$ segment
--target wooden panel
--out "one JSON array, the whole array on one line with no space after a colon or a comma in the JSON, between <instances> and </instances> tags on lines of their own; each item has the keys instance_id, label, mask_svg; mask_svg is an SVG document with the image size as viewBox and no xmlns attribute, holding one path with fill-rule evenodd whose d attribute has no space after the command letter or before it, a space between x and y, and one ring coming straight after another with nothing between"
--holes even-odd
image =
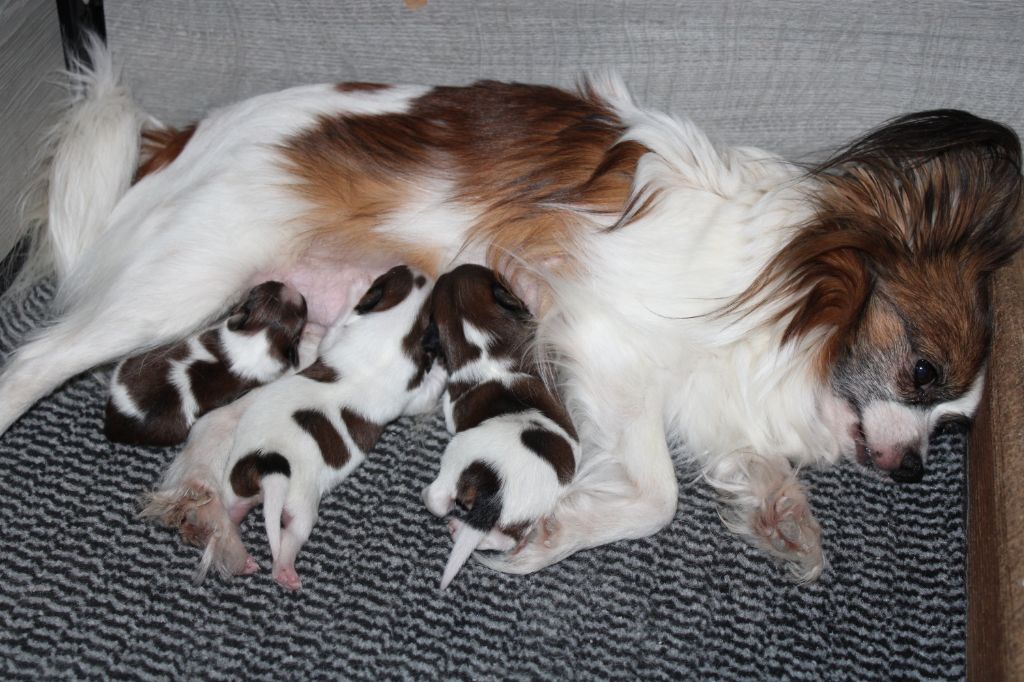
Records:
<instances>
[{"instance_id":1,"label":"wooden panel","mask_svg":"<svg viewBox=\"0 0 1024 682\"><path fill-rule=\"evenodd\" d=\"M996 330L986 392L973 432L969 465L968 574L968 678L980 681L1024 678L1024 504L1024 398L1024 258L1018 257L1011 266L998 275L995 288Z\"/></svg>"}]
</instances>

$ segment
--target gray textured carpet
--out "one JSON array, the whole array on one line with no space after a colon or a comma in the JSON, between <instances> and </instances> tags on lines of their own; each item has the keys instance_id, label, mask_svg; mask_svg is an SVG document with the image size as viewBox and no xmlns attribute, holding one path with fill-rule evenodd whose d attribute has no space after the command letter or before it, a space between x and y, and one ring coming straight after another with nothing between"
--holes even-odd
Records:
<instances>
[{"instance_id":1,"label":"gray textured carpet","mask_svg":"<svg viewBox=\"0 0 1024 682\"><path fill-rule=\"evenodd\" d=\"M946 436L934 446L928 475L921 486L895 487L868 480L849 467L807 474L831 565L821 582L799 587L786 581L780 568L724 531L707 488L694 482L681 485L679 510L672 526L654 537L586 551L531 577L498 575L471 561L446 594L435 587L449 547L444 526L423 509L417 493L431 478L447 437L440 416L403 421L388 430L367 464L323 502L319 524L296 565L305 584L300 594L285 593L266 574L224 582L216 578L197 588L189 582L199 553L179 544L171 533L136 519L138 497L155 483L173 451L112 445L101 437L103 394L99 378L83 375L43 401L0 440L0 678L104 678L301 679L323 677L367 679L954 679L964 677L964 610L963 435ZM7 351L45 312L50 291L43 286L22 303L0 302L0 350ZM269 554L254 518L246 528L246 540L263 566L269 566Z\"/></svg>"}]
</instances>

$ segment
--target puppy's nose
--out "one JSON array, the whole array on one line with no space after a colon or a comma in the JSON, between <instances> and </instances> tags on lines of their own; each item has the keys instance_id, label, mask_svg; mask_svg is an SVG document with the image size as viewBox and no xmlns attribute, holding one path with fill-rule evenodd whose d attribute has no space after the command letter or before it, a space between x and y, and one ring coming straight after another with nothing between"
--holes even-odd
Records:
<instances>
[{"instance_id":1,"label":"puppy's nose","mask_svg":"<svg viewBox=\"0 0 1024 682\"><path fill-rule=\"evenodd\" d=\"M890 477L895 481L899 483L915 483L922 480L924 473L924 468L922 460L919 454L915 451L909 450L904 455L898 469L894 470L890 473Z\"/></svg>"}]
</instances>

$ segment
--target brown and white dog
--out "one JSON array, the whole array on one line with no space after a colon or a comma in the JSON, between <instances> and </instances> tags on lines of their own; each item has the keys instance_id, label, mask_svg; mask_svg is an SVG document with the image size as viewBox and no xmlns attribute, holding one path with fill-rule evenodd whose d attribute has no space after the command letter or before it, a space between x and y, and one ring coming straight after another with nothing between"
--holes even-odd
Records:
<instances>
[{"instance_id":1,"label":"brown and white dog","mask_svg":"<svg viewBox=\"0 0 1024 682\"><path fill-rule=\"evenodd\" d=\"M204 414L235 400L251 389L274 380L298 364L298 349L306 318L306 301L295 289L279 282L265 282L253 288L221 323L186 339L127 358L119 363L112 376L105 418L105 434L111 441L150 445L173 445L184 441L194 421Z\"/></svg>"},{"instance_id":2,"label":"brown and white dog","mask_svg":"<svg viewBox=\"0 0 1024 682\"><path fill-rule=\"evenodd\" d=\"M454 434L442 457L439 475L423 492L424 503L431 512L442 517L452 512L457 502L468 510L462 520L454 518L449 521L455 543L441 579L440 589L445 589L475 549L513 551L542 520L552 513L574 474L579 456L578 437L567 412L557 395L545 385L533 354L534 320L525 306L490 269L468 263L438 278L430 305L438 339L438 353L449 375L443 401L448 430Z\"/></svg>"},{"instance_id":3,"label":"brown and white dog","mask_svg":"<svg viewBox=\"0 0 1024 682\"><path fill-rule=\"evenodd\" d=\"M644 109L614 77L595 79L575 94L550 87L484 82L465 87L317 85L266 94L213 112L190 130L154 130L139 164L141 113L113 78L108 54L96 44L82 96L56 131L44 248L61 283L62 317L13 354L0 377L0 432L67 377L142 348L182 338L253 284L270 278L290 283L307 297L312 321L330 323L354 280L404 262L436 275L462 262L488 263L538 306L538 342L559 369L559 381L582 443L580 469L556 510L544 542L531 541L499 564L505 571L533 571L582 548L653 533L673 520L678 490L667 437L685 442L691 460L723 499L723 518L747 539L786 560L797 578L814 579L824 565L817 528L794 467L851 459L868 472L905 483L926 476L928 435L946 419L971 419L981 395L991 332L990 277L1020 248L1021 156L1019 140L1008 127L956 110L911 113L871 131L819 166L807 170L758 149L715 145L693 122Z\"/></svg>"},{"instance_id":4,"label":"brown and white dog","mask_svg":"<svg viewBox=\"0 0 1024 682\"><path fill-rule=\"evenodd\" d=\"M404 415L420 414L434 409L445 384L445 372L424 345L430 314L426 307L431 288L429 279L405 266L397 266L377 278L349 315L332 327L321 346L317 361L301 372L262 388L241 415L221 481L221 499L232 520L237 524L254 505L262 501L266 531L273 558L272 577L284 587L295 591L301 584L293 562L316 522L321 497L345 479L364 461L388 423Z\"/></svg>"},{"instance_id":5,"label":"brown and white dog","mask_svg":"<svg viewBox=\"0 0 1024 682\"><path fill-rule=\"evenodd\" d=\"M258 566L243 546L237 526L254 506L262 502L266 531L273 559L272 576L283 587L297 591L301 583L293 562L317 520L320 499L361 465L388 423L401 416L433 410L444 387L446 374L425 342L429 319L430 280L405 266L396 266L375 280L349 314L336 321L320 344L316 360L300 371L261 388L196 424L196 431L142 514L177 530L186 542L206 548L197 576L200 581L211 567L223 575L254 573Z\"/></svg>"}]
</instances>

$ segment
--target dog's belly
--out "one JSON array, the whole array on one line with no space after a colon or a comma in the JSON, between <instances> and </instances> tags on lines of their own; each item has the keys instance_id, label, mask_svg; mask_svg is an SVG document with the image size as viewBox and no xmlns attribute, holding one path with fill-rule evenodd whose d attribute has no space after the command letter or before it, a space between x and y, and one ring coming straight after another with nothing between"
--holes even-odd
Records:
<instances>
[{"instance_id":1,"label":"dog's belly","mask_svg":"<svg viewBox=\"0 0 1024 682\"><path fill-rule=\"evenodd\" d=\"M303 258L287 267L261 272L253 277L253 284L270 280L282 281L294 287L305 297L308 309L308 322L327 328L336 320L353 309L356 303L375 278L387 270L391 265L359 264L338 260Z\"/></svg>"}]
</instances>

